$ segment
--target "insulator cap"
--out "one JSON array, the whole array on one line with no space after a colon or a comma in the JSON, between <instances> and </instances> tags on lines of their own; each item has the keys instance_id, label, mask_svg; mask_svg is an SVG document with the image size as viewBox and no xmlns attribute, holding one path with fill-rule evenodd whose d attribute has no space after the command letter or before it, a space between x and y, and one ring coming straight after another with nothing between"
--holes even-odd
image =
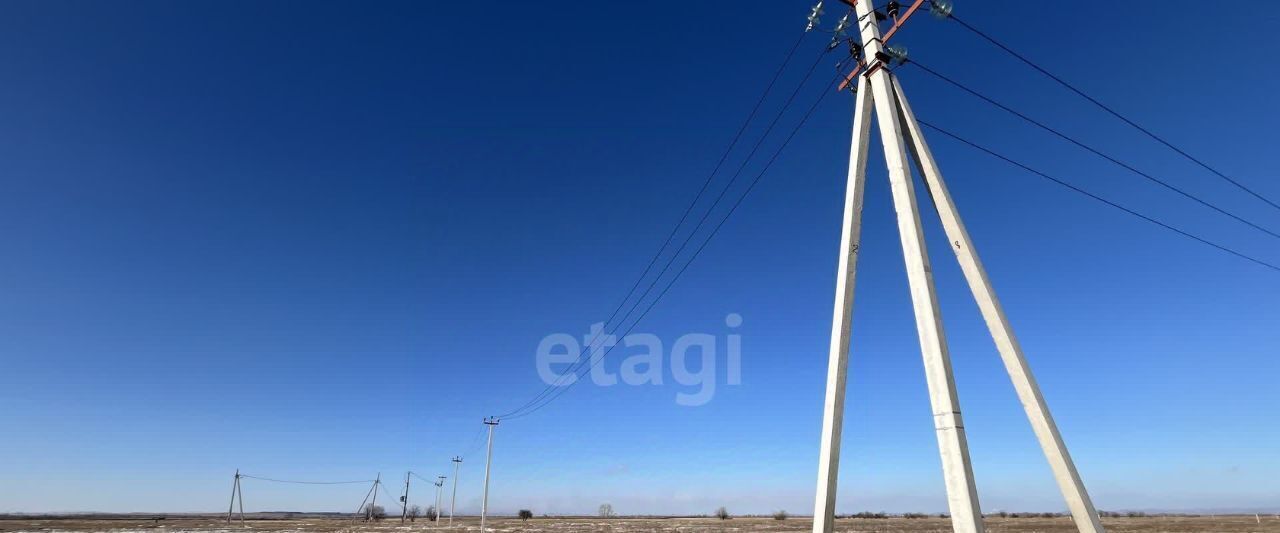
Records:
<instances>
[{"instance_id":1,"label":"insulator cap","mask_svg":"<svg viewBox=\"0 0 1280 533\"><path fill-rule=\"evenodd\" d=\"M954 3L950 0L931 0L930 5L930 11L932 15L940 19L945 19L951 16L954 8Z\"/></svg>"},{"instance_id":2,"label":"insulator cap","mask_svg":"<svg viewBox=\"0 0 1280 533\"><path fill-rule=\"evenodd\" d=\"M907 62L908 56L908 52L906 47L899 44L893 44L895 45L890 45L885 48L885 54L889 56L892 60L892 64L901 65Z\"/></svg>"}]
</instances>

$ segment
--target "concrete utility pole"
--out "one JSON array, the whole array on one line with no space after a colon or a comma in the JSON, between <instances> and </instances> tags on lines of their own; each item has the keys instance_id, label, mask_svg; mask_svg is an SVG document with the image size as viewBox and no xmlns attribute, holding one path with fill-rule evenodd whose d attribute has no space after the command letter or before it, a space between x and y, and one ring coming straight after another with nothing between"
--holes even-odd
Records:
<instances>
[{"instance_id":1,"label":"concrete utility pole","mask_svg":"<svg viewBox=\"0 0 1280 533\"><path fill-rule=\"evenodd\" d=\"M1102 526L995 294L897 80L891 73L884 44L926 0L916 0L901 17L892 12L893 27L882 36L869 0L851 1L857 14L864 59L855 71L857 87L849 171L843 221L828 367L813 533L833 532L850 331L870 124L873 108L883 143L933 413L953 527L957 533L983 533L984 527L956 390L908 161L908 150L925 182L955 253L999 351L1003 361L1078 528L1082 533L1103 533Z\"/></svg>"},{"instance_id":2,"label":"concrete utility pole","mask_svg":"<svg viewBox=\"0 0 1280 533\"><path fill-rule=\"evenodd\" d=\"M377 494L380 484L380 473L378 473L374 483L372 494L372 496L366 516L366 521L372 521L374 517L376 506L376 500Z\"/></svg>"},{"instance_id":3,"label":"concrete utility pole","mask_svg":"<svg viewBox=\"0 0 1280 533\"><path fill-rule=\"evenodd\" d=\"M401 521L403 525L405 523L408 510L408 497L409 493L411 472L406 472L404 492L401 498L402 514Z\"/></svg>"},{"instance_id":4,"label":"concrete utility pole","mask_svg":"<svg viewBox=\"0 0 1280 533\"><path fill-rule=\"evenodd\" d=\"M463 459L459 456L455 456L452 461L455 465L455 475L453 478L453 484L451 501L450 514L449 527L452 527L456 502L456 495L460 465Z\"/></svg>"},{"instance_id":5,"label":"concrete utility pole","mask_svg":"<svg viewBox=\"0 0 1280 533\"><path fill-rule=\"evenodd\" d=\"M490 474L492 459L494 429L500 422L495 418L489 418L484 420L484 424L488 426L487 456L486 461L482 501L480 532L484 533L487 516L489 488Z\"/></svg>"},{"instance_id":6,"label":"concrete utility pole","mask_svg":"<svg viewBox=\"0 0 1280 533\"><path fill-rule=\"evenodd\" d=\"M233 510L235 506L237 499L239 500L240 516L240 520L242 527L244 523L243 500L240 485L241 474L240 476L239 471L237 468L234 479L227 519L226 523L230 524L232 519Z\"/></svg>"},{"instance_id":7,"label":"concrete utility pole","mask_svg":"<svg viewBox=\"0 0 1280 533\"><path fill-rule=\"evenodd\" d=\"M435 509L435 521L438 525L441 515L442 489L444 481L447 477L447 476L440 475L435 483L436 488Z\"/></svg>"}]
</instances>

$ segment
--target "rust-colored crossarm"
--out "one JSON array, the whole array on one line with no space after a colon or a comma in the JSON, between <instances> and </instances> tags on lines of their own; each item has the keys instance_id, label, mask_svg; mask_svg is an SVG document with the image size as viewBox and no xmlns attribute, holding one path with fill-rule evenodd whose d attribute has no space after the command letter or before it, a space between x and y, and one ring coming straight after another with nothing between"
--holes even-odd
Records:
<instances>
[{"instance_id":1,"label":"rust-colored crossarm","mask_svg":"<svg viewBox=\"0 0 1280 533\"><path fill-rule=\"evenodd\" d=\"M924 4L925 0L916 0L907 10L902 16L895 20L895 24L883 35L882 40L883 42L887 42L905 23L920 7Z\"/></svg>"},{"instance_id":2,"label":"rust-colored crossarm","mask_svg":"<svg viewBox=\"0 0 1280 533\"><path fill-rule=\"evenodd\" d=\"M915 0L912 4L902 16L896 19L894 25L881 37L881 43L887 43L889 40L924 3L927 0ZM860 65L849 73L839 85L837 91L843 90L853 83L859 73L862 69L862 65ZM852 6L856 1L841 0ZM868 68L868 73L875 68Z\"/></svg>"}]
</instances>

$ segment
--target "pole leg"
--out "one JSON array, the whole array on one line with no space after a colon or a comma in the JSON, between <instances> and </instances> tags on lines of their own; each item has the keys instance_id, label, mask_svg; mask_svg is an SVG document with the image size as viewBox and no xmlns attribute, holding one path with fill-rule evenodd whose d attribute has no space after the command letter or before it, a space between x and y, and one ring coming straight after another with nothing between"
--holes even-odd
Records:
<instances>
[{"instance_id":1,"label":"pole leg","mask_svg":"<svg viewBox=\"0 0 1280 533\"><path fill-rule=\"evenodd\" d=\"M368 502L370 496L376 488L376 482L367 493L365 498L363 499L356 512L353 516L352 520L353 524L357 518L359 518L360 514L366 512L365 502Z\"/></svg>"},{"instance_id":2,"label":"pole leg","mask_svg":"<svg viewBox=\"0 0 1280 533\"><path fill-rule=\"evenodd\" d=\"M237 470L234 478L226 523L229 524L231 523L240 477L238 469Z\"/></svg>"},{"instance_id":3,"label":"pole leg","mask_svg":"<svg viewBox=\"0 0 1280 533\"><path fill-rule=\"evenodd\" d=\"M908 168L888 73L879 68L871 81L890 177L891 186L926 376L953 527L957 533L982 533L984 529L960 408L930 265L925 244L914 186Z\"/></svg>"},{"instance_id":4,"label":"pole leg","mask_svg":"<svg viewBox=\"0 0 1280 533\"><path fill-rule=\"evenodd\" d=\"M943 177L932 155L898 81L893 81L895 96L914 158L932 194L937 211L968 283L997 347L999 353L1034 432L1044 453L1079 531L1086 533L1104 533L1097 513L1072 460L1019 344L945 184Z\"/></svg>"},{"instance_id":5,"label":"pole leg","mask_svg":"<svg viewBox=\"0 0 1280 533\"><path fill-rule=\"evenodd\" d=\"M961 415L935 289L924 240L916 199L890 76L887 65L873 64L866 75L874 101L878 125L884 149L927 381L953 528L956 533L984 533L984 528ZM872 20L866 23L859 23L865 58L876 64L883 47L878 25ZM854 6L860 21L871 16L871 2L857 2Z\"/></svg>"},{"instance_id":6,"label":"pole leg","mask_svg":"<svg viewBox=\"0 0 1280 533\"><path fill-rule=\"evenodd\" d=\"M244 519L243 503L243 499L241 485L239 477L238 476L235 485L236 492L237 496L236 498L239 503L239 514L241 526L244 527L245 517Z\"/></svg>"},{"instance_id":7,"label":"pole leg","mask_svg":"<svg viewBox=\"0 0 1280 533\"><path fill-rule=\"evenodd\" d=\"M455 475L453 478L453 482L451 502L449 527L452 527L456 502L456 496L459 472L461 461L460 457L455 457L453 461L455 465Z\"/></svg>"},{"instance_id":8,"label":"pole leg","mask_svg":"<svg viewBox=\"0 0 1280 533\"><path fill-rule=\"evenodd\" d=\"M366 521L373 521L375 517L376 502L377 494L380 483L380 472L375 479L371 500L369 506L369 511L366 516Z\"/></svg>"},{"instance_id":9,"label":"pole leg","mask_svg":"<svg viewBox=\"0 0 1280 533\"><path fill-rule=\"evenodd\" d=\"M838 265L822 429L814 515L813 533L829 533L833 532L837 490L842 428L845 400L847 367L857 262L860 245L861 221L864 199L865 177L872 113L872 98L865 79L860 76L854 109L852 141Z\"/></svg>"}]
</instances>

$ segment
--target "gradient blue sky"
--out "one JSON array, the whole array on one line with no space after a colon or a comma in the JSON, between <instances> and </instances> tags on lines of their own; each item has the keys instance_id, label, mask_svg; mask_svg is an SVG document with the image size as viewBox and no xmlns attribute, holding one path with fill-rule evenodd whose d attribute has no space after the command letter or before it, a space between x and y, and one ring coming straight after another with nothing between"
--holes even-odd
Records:
<instances>
[{"instance_id":1,"label":"gradient blue sky","mask_svg":"<svg viewBox=\"0 0 1280 533\"><path fill-rule=\"evenodd\" d=\"M676 219L804 23L808 2L86 2L0 2L0 291L0 511L213 511L225 505L233 471L300 480L448 473L450 455L467 453L459 493L461 511L477 511L482 459L470 447L482 416L510 410L540 389L532 355L540 339L556 331L580 335L607 315ZM1277 428L1280 276L1068 193L941 137L931 143L1099 508L1275 507L1280 494ZM689 332L726 335L725 314L743 315L743 384L720 387L710 405L676 406L678 386L579 386L537 415L503 424L497 435L492 507L497 511L590 512L607 500L623 513L811 511L851 102L844 93L829 99L730 223L639 330L670 340ZM970 0L957 13L1274 199L1280 197L1273 125L1280 122L1275 9L1184 1L1119 5ZM920 360L881 154L872 148L839 510L943 511L945 502ZM1064 507L934 216L926 224L984 510L1058 510ZM1274 229L1280 215L1137 134L953 25L921 16L899 38L917 59ZM1280 261L1276 243L1015 120L911 68L900 74L917 114L1115 199L1271 261ZM245 480L246 509L353 510L366 487L281 486ZM815 34L781 83L789 88L825 41Z\"/></svg>"}]
</instances>

